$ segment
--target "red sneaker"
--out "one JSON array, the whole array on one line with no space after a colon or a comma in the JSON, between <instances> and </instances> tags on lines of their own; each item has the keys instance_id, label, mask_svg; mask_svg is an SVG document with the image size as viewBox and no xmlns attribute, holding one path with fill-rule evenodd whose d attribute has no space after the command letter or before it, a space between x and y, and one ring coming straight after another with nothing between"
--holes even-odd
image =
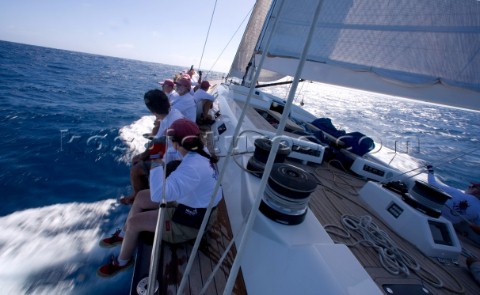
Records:
<instances>
[{"instance_id":1,"label":"red sneaker","mask_svg":"<svg viewBox=\"0 0 480 295\"><path fill-rule=\"evenodd\" d=\"M109 263L105 264L98 268L97 273L99 276L104 277L109 277L113 276L117 274L121 271L125 270L132 266L134 261L132 257L127 264L123 266L120 266L117 259L112 254L111 260Z\"/></svg>"},{"instance_id":2,"label":"red sneaker","mask_svg":"<svg viewBox=\"0 0 480 295\"><path fill-rule=\"evenodd\" d=\"M120 237L119 235L121 231L122 230L118 229L116 231L111 237L103 239L100 241L99 245L103 247L109 248L119 245L123 242L123 237Z\"/></svg>"},{"instance_id":3,"label":"red sneaker","mask_svg":"<svg viewBox=\"0 0 480 295\"><path fill-rule=\"evenodd\" d=\"M132 205L134 201L135 197L133 196L128 197L122 196L119 201L121 204L128 205Z\"/></svg>"}]
</instances>

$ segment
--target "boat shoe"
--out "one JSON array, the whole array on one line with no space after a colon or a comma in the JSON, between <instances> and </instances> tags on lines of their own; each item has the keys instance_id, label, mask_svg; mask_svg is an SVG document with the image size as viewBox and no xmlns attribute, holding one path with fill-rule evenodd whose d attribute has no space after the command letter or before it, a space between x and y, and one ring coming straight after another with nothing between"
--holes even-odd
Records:
<instances>
[{"instance_id":1,"label":"boat shoe","mask_svg":"<svg viewBox=\"0 0 480 295\"><path fill-rule=\"evenodd\" d=\"M122 196L119 201L121 204L128 205L132 205L134 201L135 197L128 197Z\"/></svg>"},{"instance_id":2,"label":"boat shoe","mask_svg":"<svg viewBox=\"0 0 480 295\"><path fill-rule=\"evenodd\" d=\"M112 254L111 261L105 264L98 268L97 272L97 276L98 275L102 277L110 277L115 275L122 271L126 270L132 266L134 261L132 257L128 262L128 263L123 266L120 266L118 261L116 257Z\"/></svg>"},{"instance_id":3,"label":"boat shoe","mask_svg":"<svg viewBox=\"0 0 480 295\"><path fill-rule=\"evenodd\" d=\"M120 229L117 229L115 232L111 237L103 239L99 242L99 245L102 247L109 248L113 247L122 243L124 238L119 236L119 235L121 231Z\"/></svg>"}]
</instances>

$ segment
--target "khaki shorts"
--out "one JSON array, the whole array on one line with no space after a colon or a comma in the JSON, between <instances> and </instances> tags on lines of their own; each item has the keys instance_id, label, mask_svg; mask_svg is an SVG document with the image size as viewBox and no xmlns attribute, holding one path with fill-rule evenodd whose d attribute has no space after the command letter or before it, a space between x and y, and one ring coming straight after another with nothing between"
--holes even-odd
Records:
<instances>
[{"instance_id":1,"label":"khaki shorts","mask_svg":"<svg viewBox=\"0 0 480 295\"><path fill-rule=\"evenodd\" d=\"M195 228L176 223L171 220L175 211L176 207L176 203L168 203L165 211L164 228L162 239L167 242L173 244L180 243L196 239L199 230ZM207 230L211 227L216 220L217 214L216 208L212 210L207 228Z\"/></svg>"}]
</instances>

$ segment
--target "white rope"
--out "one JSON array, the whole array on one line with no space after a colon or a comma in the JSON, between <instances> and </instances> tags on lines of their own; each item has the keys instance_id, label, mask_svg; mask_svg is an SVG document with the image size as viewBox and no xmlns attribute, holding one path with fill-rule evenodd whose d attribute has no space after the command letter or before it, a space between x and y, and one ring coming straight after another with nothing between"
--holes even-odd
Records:
<instances>
[{"instance_id":1,"label":"white rope","mask_svg":"<svg viewBox=\"0 0 480 295\"><path fill-rule=\"evenodd\" d=\"M428 272L418 264L416 260L404 250L397 247L401 257L403 257L403 263L411 270L422 280L437 288L443 288L454 293L461 294L465 293L465 288L454 275L447 270L443 269L445 273L451 277L456 283L459 288L458 289L454 289L445 285L442 280L431 272ZM352 219L341 220L345 228L334 225L328 225L324 226L325 230L331 235L336 235L348 239L352 237L348 229L354 230L355 232L360 231L361 227L359 221L354 221L360 219L355 217ZM363 239L351 244L342 243L349 247L353 247L359 245L363 245L367 247L372 247L372 241ZM325 186L324 188L337 195L353 203L367 211L369 210L363 207L362 205L355 201L340 194L336 191ZM424 256L434 263L435 263L442 268L444 267L437 261L428 256ZM466 256L470 254L466 249L464 254L462 250L462 254ZM344 231L344 235L338 233L337 231ZM379 226L373 225L375 229ZM337 211L340 212L337 207ZM345 226L346 223L349 226ZM334 228L336 231L332 231ZM334 241L338 243L339 241Z\"/></svg>"},{"instance_id":2,"label":"white rope","mask_svg":"<svg viewBox=\"0 0 480 295\"><path fill-rule=\"evenodd\" d=\"M360 234L364 240L358 242L360 243L366 243L377 251L380 263L390 273L396 275L403 273L409 276L411 270L416 271L420 270L420 266L415 259L402 249L397 246L395 242L391 239L387 233L382 230L372 221L372 217L367 215L359 217L348 215L343 215L341 220L344 227Z\"/></svg>"}]
</instances>

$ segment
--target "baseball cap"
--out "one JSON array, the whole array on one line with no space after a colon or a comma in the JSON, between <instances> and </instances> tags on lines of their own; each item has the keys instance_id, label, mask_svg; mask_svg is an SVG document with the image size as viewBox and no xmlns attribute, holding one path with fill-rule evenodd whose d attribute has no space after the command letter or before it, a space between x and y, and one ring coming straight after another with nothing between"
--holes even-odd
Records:
<instances>
[{"instance_id":1,"label":"baseball cap","mask_svg":"<svg viewBox=\"0 0 480 295\"><path fill-rule=\"evenodd\" d=\"M198 143L200 134L199 128L196 123L188 119L183 118L175 121L171 124L167 131L167 136L172 137L172 141L180 143L180 145L188 149L195 149L198 147Z\"/></svg>"},{"instance_id":2,"label":"baseball cap","mask_svg":"<svg viewBox=\"0 0 480 295\"><path fill-rule=\"evenodd\" d=\"M191 82L190 78L185 78L187 77L183 76L182 77L178 79L174 82L175 84L184 86L188 88L191 88Z\"/></svg>"},{"instance_id":3,"label":"baseball cap","mask_svg":"<svg viewBox=\"0 0 480 295\"><path fill-rule=\"evenodd\" d=\"M169 79L164 80L163 82L159 82L159 84L163 86L164 85L172 87L174 86L174 84L173 80Z\"/></svg>"},{"instance_id":4,"label":"baseball cap","mask_svg":"<svg viewBox=\"0 0 480 295\"><path fill-rule=\"evenodd\" d=\"M202 81L200 87L200 88L204 90L208 90L210 86L210 83L207 81Z\"/></svg>"}]
</instances>

